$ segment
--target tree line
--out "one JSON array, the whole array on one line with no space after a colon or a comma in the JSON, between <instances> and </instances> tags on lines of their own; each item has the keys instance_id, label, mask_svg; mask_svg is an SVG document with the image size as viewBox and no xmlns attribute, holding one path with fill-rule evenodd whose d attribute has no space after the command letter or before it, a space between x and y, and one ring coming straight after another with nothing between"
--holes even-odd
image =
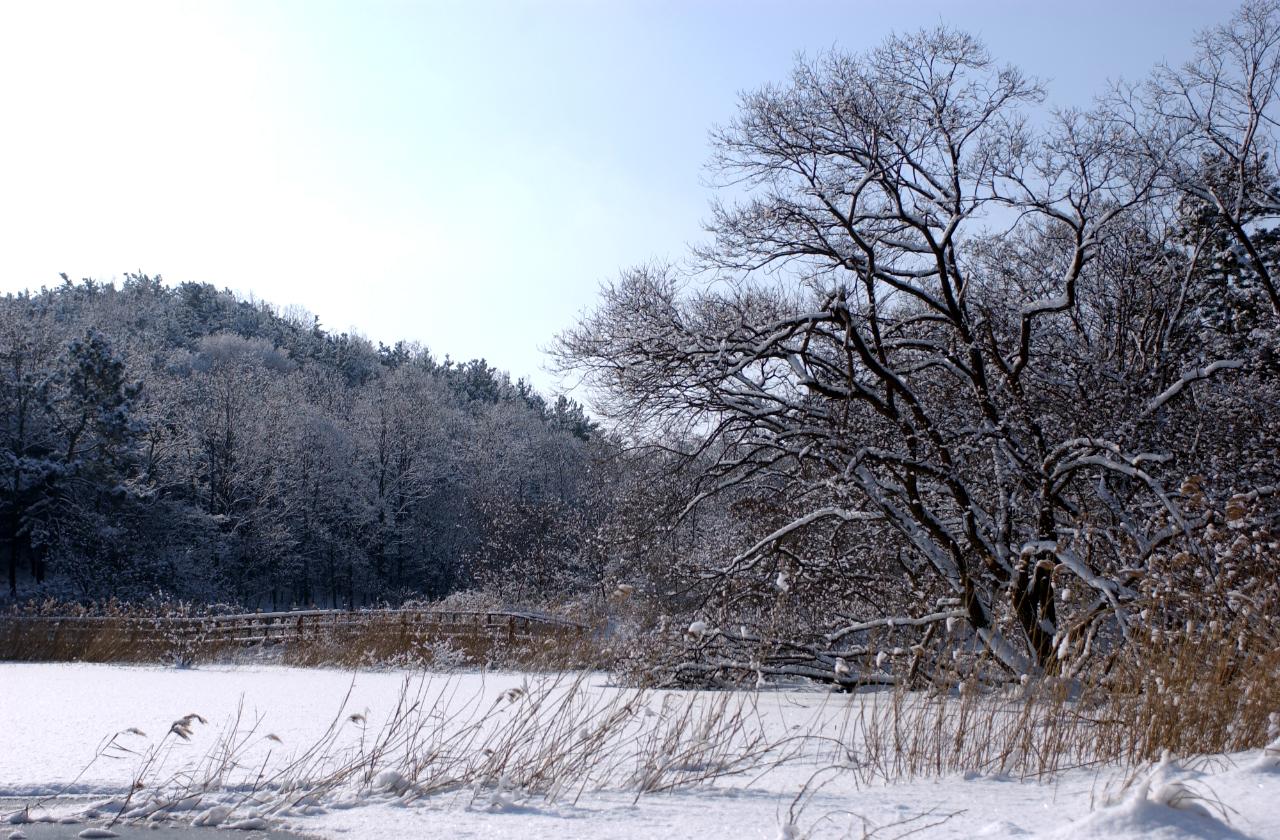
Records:
<instances>
[{"instance_id":1,"label":"tree line","mask_svg":"<svg viewBox=\"0 0 1280 840\"><path fill-rule=\"evenodd\" d=\"M255 606L354 605L440 595L478 585L505 587L516 596L578 591L590 577L578 566L609 497L612 445L576 402L563 398L550 401L481 360L457 363L410 344L376 345L358 336L327 333L306 313L282 312L203 284L166 285L157 277L133 275L119 286L87 280L0 298L0 536L10 597L137 598L152 594Z\"/></svg>"}]
</instances>

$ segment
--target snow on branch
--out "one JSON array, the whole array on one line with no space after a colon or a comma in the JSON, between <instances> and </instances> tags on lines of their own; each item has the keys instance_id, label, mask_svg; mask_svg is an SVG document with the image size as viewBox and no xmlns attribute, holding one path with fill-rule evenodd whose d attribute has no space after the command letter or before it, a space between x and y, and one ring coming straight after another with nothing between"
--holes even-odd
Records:
<instances>
[{"instance_id":1,"label":"snow on branch","mask_svg":"<svg viewBox=\"0 0 1280 840\"><path fill-rule=\"evenodd\" d=\"M1191 370L1185 373L1176 381L1147 404L1140 416L1144 417L1158 410L1175 397L1189 384L1208 378L1220 370L1236 370L1244 367L1244 361L1239 359L1230 359L1217 361L1205 366Z\"/></svg>"},{"instance_id":2,"label":"snow on branch","mask_svg":"<svg viewBox=\"0 0 1280 840\"><path fill-rule=\"evenodd\" d=\"M901 616L881 618L852 624L827 634L824 638L829 643L834 643L851 634L877 628L917 627L939 622L966 619L967 613L962 609L953 609L932 613L918 617Z\"/></svg>"},{"instance_id":3,"label":"snow on branch","mask_svg":"<svg viewBox=\"0 0 1280 840\"><path fill-rule=\"evenodd\" d=\"M833 507L823 507L798 518L765 536L745 551L738 554L720 571L708 576L713 577L729 574L738 569L740 564L755 556L769 545L793 532L823 519L836 518L849 522L856 521L877 521L883 519L883 515L872 512L851 510Z\"/></svg>"}]
</instances>

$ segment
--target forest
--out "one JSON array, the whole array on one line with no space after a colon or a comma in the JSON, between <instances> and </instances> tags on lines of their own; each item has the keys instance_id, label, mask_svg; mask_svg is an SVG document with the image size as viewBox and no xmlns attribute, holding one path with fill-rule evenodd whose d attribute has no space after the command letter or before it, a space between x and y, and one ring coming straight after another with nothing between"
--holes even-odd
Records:
<instances>
[{"instance_id":1,"label":"forest","mask_svg":"<svg viewBox=\"0 0 1280 840\"><path fill-rule=\"evenodd\" d=\"M510 580L516 597L566 590L593 577L581 545L602 512L591 497L593 484L608 481L612 445L575 402L562 398L548 403L526 381L515 382L480 359L458 364L411 345L377 346L358 336L326 334L308 314L287 315L204 284L165 285L160 278L134 275L118 286L86 280L0 300L0 398L3 408L0 508L9 598L135 599L157 596L260 607L352 606L445 595L453 590ZM554 554L563 560L550 578L526 565L528 560Z\"/></svg>"}]
</instances>

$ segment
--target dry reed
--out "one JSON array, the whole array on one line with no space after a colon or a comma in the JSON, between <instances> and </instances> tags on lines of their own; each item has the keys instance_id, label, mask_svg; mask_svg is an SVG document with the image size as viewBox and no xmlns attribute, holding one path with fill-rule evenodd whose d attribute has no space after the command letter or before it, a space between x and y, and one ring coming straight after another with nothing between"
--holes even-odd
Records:
<instances>
[{"instance_id":1,"label":"dry reed","mask_svg":"<svg viewBox=\"0 0 1280 840\"><path fill-rule=\"evenodd\" d=\"M973 678L929 691L910 691L902 687L869 691L849 706L839 739L841 751L831 758L856 772L862 780L896 780L961 773L989 774L1041 779L1077 767L1100 765L1139 767L1167 756L1214 755L1264 747L1275 735L1269 731L1280 707L1280 645L1266 644L1247 627L1207 625L1172 633L1160 632L1133 639L1104 666L1070 678L1049 676L1024 679L1020 685L988 686Z\"/></svg>"},{"instance_id":2,"label":"dry reed","mask_svg":"<svg viewBox=\"0 0 1280 840\"><path fill-rule=\"evenodd\" d=\"M199 611L185 604L136 606L109 604L90 611L53 603L0 615L0 660L170 663L182 666L241 658L267 658L284 664L304 666L449 668L461 665L486 665L541 670L560 670L607 666L609 657L591 626L550 617L528 616L519 613L418 610L375 610L351 613L317 611L294 613L236 615Z\"/></svg>"},{"instance_id":3,"label":"dry reed","mask_svg":"<svg viewBox=\"0 0 1280 840\"><path fill-rule=\"evenodd\" d=\"M350 692L324 733L301 751L273 762L275 736L261 731L261 720L247 720L239 710L202 757L172 770L176 747L204 722L193 714L177 720L168 732L144 748L132 746L142 735L134 729L115 734L98 749L97 759L132 757L137 769L126 794L94 807L85 817L109 819L108 824L195 818L196 822L270 821L312 812L315 808L372 797L408 803L443 796L460 797L465 805L501 811L528 802L576 801L584 792L602 790L628 791L637 796L696 786L729 776L765 771L788 758L790 739L770 739L750 695L657 696L639 689L601 689L588 683L588 674L565 674L525 683L493 697L452 676L419 674L406 678L394 707L379 724L349 710Z\"/></svg>"}]
</instances>

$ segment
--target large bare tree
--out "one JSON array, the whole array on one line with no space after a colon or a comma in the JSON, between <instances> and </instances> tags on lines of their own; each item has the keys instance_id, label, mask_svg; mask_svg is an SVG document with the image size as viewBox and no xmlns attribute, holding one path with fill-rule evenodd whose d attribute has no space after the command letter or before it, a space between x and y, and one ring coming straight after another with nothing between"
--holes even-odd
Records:
<instances>
[{"instance_id":1,"label":"large bare tree","mask_svg":"<svg viewBox=\"0 0 1280 840\"><path fill-rule=\"evenodd\" d=\"M868 633L911 625L937 640L958 626L1014 672L1056 667L1084 655L1101 627L1128 632L1128 608L1154 555L1190 531L1161 467L1172 457L1139 433L1195 383L1243 364L1230 358L1184 371L1176 362L1126 379L1107 348L1153 331L1142 310L1194 267L1190 249L1167 246L1169 219L1151 208L1166 197L1171 146L1144 142L1113 109L1043 114L1040 87L1014 69L996 64L976 38L947 28L892 38L866 55L829 54L800 62L790 80L743 96L738 118L715 132L713 169L733 197L713 206L710 243L697 250L693 272L655 265L633 269L604 289L600 306L559 339L560 361L597 388L600 408L647 439L660 441L675 426L698 431L697 457L711 462L688 511L717 497L761 496L774 502L736 554L698 573L719 587L753 574L784 594L805 576L826 579L854 553L863 592L882 591L828 617L819 634L736 663L760 671L848 673L847 661L872 652ZM711 634L747 646L764 641L754 629ZM1123 308L1110 290L1134 280ZM1075 592L1069 616L1062 614L1062 590Z\"/></svg>"}]
</instances>

